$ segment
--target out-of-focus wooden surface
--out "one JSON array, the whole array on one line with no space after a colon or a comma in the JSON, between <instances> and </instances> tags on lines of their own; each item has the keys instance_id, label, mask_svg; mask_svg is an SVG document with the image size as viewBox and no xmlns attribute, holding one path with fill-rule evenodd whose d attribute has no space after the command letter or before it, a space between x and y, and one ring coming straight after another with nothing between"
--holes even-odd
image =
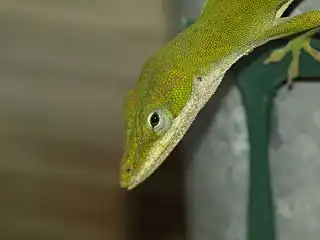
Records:
<instances>
[{"instance_id":1,"label":"out-of-focus wooden surface","mask_svg":"<svg viewBox=\"0 0 320 240\"><path fill-rule=\"evenodd\" d=\"M0 239L9 240L88 239L92 240L105 239L109 240L125 239L125 210L123 202L124 191L118 187L118 166L122 151L122 100L125 92L137 79L142 64L149 55L165 41L166 29L162 1L136 0L80 0L0 0L0 7L0 214Z\"/></svg>"}]
</instances>

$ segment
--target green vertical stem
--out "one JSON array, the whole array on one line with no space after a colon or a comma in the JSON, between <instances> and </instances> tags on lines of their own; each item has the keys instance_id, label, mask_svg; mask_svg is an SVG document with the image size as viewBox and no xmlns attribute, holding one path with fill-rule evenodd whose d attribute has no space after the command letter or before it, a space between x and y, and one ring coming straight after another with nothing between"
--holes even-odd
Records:
<instances>
[{"instance_id":1,"label":"green vertical stem","mask_svg":"<svg viewBox=\"0 0 320 240\"><path fill-rule=\"evenodd\" d=\"M250 159L249 182L248 224L247 235L248 240L275 240L275 224L272 189L269 165L269 156L268 152L269 140L270 113L272 105L272 100L273 96L251 94L250 88L241 88L243 95L243 99L246 112L250 147Z\"/></svg>"}]
</instances>

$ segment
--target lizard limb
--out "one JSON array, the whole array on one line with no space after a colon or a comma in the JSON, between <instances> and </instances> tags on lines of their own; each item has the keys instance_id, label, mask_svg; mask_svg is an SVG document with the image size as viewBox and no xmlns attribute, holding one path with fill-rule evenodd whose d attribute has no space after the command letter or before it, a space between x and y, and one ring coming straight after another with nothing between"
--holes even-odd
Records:
<instances>
[{"instance_id":1,"label":"lizard limb","mask_svg":"<svg viewBox=\"0 0 320 240\"><path fill-rule=\"evenodd\" d=\"M277 39L292 35L296 33L307 31L307 32L291 40L285 47L274 50L268 58L266 59L265 64L273 62L278 62L282 60L289 52L292 52L292 60L289 66L287 74L287 82L289 86L292 86L293 79L297 77L299 73L299 60L300 54L302 49L311 55L315 60L320 61L320 53L315 49L311 47L310 43L310 39L316 32L320 30L320 10L313 10L296 16L291 17L281 18L276 21L274 26L267 30L264 34L264 38L269 38L269 40Z\"/></svg>"},{"instance_id":2,"label":"lizard limb","mask_svg":"<svg viewBox=\"0 0 320 240\"><path fill-rule=\"evenodd\" d=\"M320 62L320 52L312 47L310 43L311 41L311 36L315 34L320 28L316 28L307 32L296 38L288 42L286 46L277 49L273 51L270 55L263 63L268 64L274 62L278 62L282 60L288 53L292 52L292 60L289 66L287 73L287 86L291 87L295 78L299 76L299 61L300 55L302 50L306 51L309 54L316 60Z\"/></svg>"}]
</instances>

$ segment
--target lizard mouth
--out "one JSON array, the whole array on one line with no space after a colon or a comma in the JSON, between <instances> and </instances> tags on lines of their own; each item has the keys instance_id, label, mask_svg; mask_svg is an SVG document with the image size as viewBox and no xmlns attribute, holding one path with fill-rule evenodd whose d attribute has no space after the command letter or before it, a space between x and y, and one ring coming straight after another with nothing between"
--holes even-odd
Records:
<instances>
[{"instance_id":1,"label":"lizard mouth","mask_svg":"<svg viewBox=\"0 0 320 240\"><path fill-rule=\"evenodd\" d=\"M163 138L155 143L152 147L147 156L144 164L132 174L131 178L127 183L126 189L131 190L137 186L155 172L156 170L173 150L174 148L178 143L180 139L175 139L171 136L175 133L179 131L179 129L173 129L172 126ZM175 132L173 133L169 133L169 131Z\"/></svg>"},{"instance_id":2,"label":"lizard mouth","mask_svg":"<svg viewBox=\"0 0 320 240\"><path fill-rule=\"evenodd\" d=\"M149 151L146 156L143 160L141 165L135 168L131 168L131 173L125 172L128 170L128 166L122 168L120 176L120 186L129 190L133 189L137 186L152 174L167 157L172 151L182 137L176 139L175 135L180 131L181 127L178 123L179 117L172 121L172 125L164 135L157 141L152 145ZM127 155L125 153L121 162L126 162Z\"/></svg>"}]
</instances>

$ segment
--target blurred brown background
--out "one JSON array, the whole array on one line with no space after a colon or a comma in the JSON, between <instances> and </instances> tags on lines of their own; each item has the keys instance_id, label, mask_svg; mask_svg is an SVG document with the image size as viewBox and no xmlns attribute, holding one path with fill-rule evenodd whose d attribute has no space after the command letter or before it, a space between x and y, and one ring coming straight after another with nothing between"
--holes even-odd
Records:
<instances>
[{"instance_id":1,"label":"blurred brown background","mask_svg":"<svg viewBox=\"0 0 320 240\"><path fill-rule=\"evenodd\" d=\"M160 172L142 187L129 193L119 187L118 180L118 169L122 151L122 108L124 92L131 87L139 75L141 66L148 56L164 43L172 32L172 25L169 18L170 6L162 1L138 0L134 1L124 0L0 0L0 185L0 240L44 239L89 239L93 240L108 239L112 240L129 239L180 239L184 232L184 222L179 161L168 161ZM179 148L170 158L179 159Z\"/></svg>"}]
</instances>

